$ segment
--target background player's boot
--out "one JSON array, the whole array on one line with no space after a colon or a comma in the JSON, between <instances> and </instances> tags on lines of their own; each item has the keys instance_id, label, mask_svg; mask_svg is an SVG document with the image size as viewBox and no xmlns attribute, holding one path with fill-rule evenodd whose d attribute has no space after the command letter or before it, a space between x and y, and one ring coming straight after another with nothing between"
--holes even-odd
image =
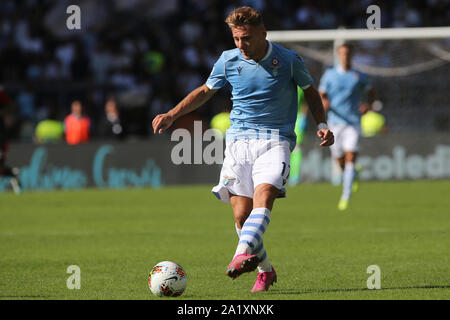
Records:
<instances>
[{"instance_id":1,"label":"background player's boot","mask_svg":"<svg viewBox=\"0 0 450 320\"><path fill-rule=\"evenodd\" d=\"M347 209L349 204L349 199L347 199L341 198L338 204L338 210L343 211Z\"/></svg>"},{"instance_id":2,"label":"background player's boot","mask_svg":"<svg viewBox=\"0 0 450 320\"><path fill-rule=\"evenodd\" d=\"M21 193L21 190L20 183L19 183L17 178L14 177L10 179L10 183L13 190L16 195L17 193L17 195Z\"/></svg>"},{"instance_id":3,"label":"background player's boot","mask_svg":"<svg viewBox=\"0 0 450 320\"><path fill-rule=\"evenodd\" d=\"M362 170L362 166L357 164L355 168L356 172L353 184L352 185L352 192L357 192L359 190L360 182L360 175Z\"/></svg>"},{"instance_id":4,"label":"background player's boot","mask_svg":"<svg viewBox=\"0 0 450 320\"><path fill-rule=\"evenodd\" d=\"M257 255L248 255L246 253L240 254L235 256L227 268L227 275L234 280L243 273L251 272L255 270L259 264L259 260Z\"/></svg>"},{"instance_id":5,"label":"background player's boot","mask_svg":"<svg viewBox=\"0 0 450 320\"><path fill-rule=\"evenodd\" d=\"M277 276L274 268L272 266L272 271L268 272L262 272L257 274L257 279L251 291L252 293L257 292L264 291L268 291L268 290L271 284L272 285L277 282Z\"/></svg>"},{"instance_id":6,"label":"background player's boot","mask_svg":"<svg viewBox=\"0 0 450 320\"><path fill-rule=\"evenodd\" d=\"M15 194L20 194L21 192L21 187L19 179L19 174L20 172L18 168L12 168L11 171L12 177L10 180L11 187L12 187Z\"/></svg>"}]
</instances>

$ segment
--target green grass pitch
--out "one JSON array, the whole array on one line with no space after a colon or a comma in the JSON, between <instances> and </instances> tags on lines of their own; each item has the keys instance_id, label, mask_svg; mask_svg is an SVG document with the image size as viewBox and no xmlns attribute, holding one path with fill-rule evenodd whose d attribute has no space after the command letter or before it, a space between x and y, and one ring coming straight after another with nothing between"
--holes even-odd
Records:
<instances>
[{"instance_id":1,"label":"green grass pitch","mask_svg":"<svg viewBox=\"0 0 450 320\"><path fill-rule=\"evenodd\" d=\"M26 192L19 196L10 193L0 194L0 299L211 299L215 300L248 299L450 299L450 181L418 181L414 182L377 182L363 183L353 198L349 210L344 213L337 211L336 207L341 188L325 184L304 184L288 189L288 198L275 201L272 219L264 239L270 259L277 271L279 281L268 292L253 294L249 292L256 278L256 273L245 274L234 281L225 276L226 267L233 255L237 240L230 206L217 200L210 192L211 186L166 187L158 189L97 190L40 192ZM182 265L188 274L188 288L179 298L157 298L152 295L147 286L147 274L154 264L164 260L172 260ZM67 268L71 265L78 265L81 270L81 290L70 290L66 288ZM369 275L366 268L375 264L381 268L381 290L368 290L366 283Z\"/></svg>"}]
</instances>

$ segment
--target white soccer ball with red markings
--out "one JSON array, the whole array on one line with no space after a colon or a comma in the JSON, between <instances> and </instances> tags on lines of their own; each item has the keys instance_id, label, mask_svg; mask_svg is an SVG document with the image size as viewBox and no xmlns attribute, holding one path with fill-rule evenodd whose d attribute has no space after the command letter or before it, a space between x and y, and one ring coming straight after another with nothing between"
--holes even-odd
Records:
<instances>
[{"instance_id":1,"label":"white soccer ball with red markings","mask_svg":"<svg viewBox=\"0 0 450 320\"><path fill-rule=\"evenodd\" d=\"M164 296L169 296L174 297L179 296L185 291L187 284L187 276L185 272L181 266L176 263L169 261L164 261L155 265L150 273L148 281L148 285L151 291L154 295L159 297Z\"/></svg>"}]
</instances>

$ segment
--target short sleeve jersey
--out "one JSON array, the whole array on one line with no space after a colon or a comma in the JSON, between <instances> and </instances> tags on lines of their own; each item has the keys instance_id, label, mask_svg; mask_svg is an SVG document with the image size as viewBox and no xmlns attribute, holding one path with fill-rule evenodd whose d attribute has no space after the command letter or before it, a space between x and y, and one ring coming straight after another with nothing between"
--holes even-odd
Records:
<instances>
[{"instance_id":1,"label":"short sleeve jersey","mask_svg":"<svg viewBox=\"0 0 450 320\"><path fill-rule=\"evenodd\" d=\"M266 55L259 62L249 59L245 59L239 49L224 51L214 66L206 84L211 89L218 89L230 85L233 105L230 115L231 125L226 134L227 142L231 139L260 138L264 134L267 138L267 133L277 129L280 139L288 140L293 149L296 139L294 131L298 107L297 102L297 86L305 89L311 85L313 81L301 57L294 51L268 41L268 47Z\"/></svg>"}]
</instances>

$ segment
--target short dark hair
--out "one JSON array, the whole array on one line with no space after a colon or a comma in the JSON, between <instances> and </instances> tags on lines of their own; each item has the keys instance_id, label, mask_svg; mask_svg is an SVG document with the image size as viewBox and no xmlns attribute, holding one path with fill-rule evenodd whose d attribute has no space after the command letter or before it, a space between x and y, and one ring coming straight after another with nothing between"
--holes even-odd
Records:
<instances>
[{"instance_id":1,"label":"short dark hair","mask_svg":"<svg viewBox=\"0 0 450 320\"><path fill-rule=\"evenodd\" d=\"M344 43L338 46L338 49L342 48L340 47L345 47L351 52L355 51L354 50L354 49L353 45L352 45L348 43Z\"/></svg>"}]
</instances>

